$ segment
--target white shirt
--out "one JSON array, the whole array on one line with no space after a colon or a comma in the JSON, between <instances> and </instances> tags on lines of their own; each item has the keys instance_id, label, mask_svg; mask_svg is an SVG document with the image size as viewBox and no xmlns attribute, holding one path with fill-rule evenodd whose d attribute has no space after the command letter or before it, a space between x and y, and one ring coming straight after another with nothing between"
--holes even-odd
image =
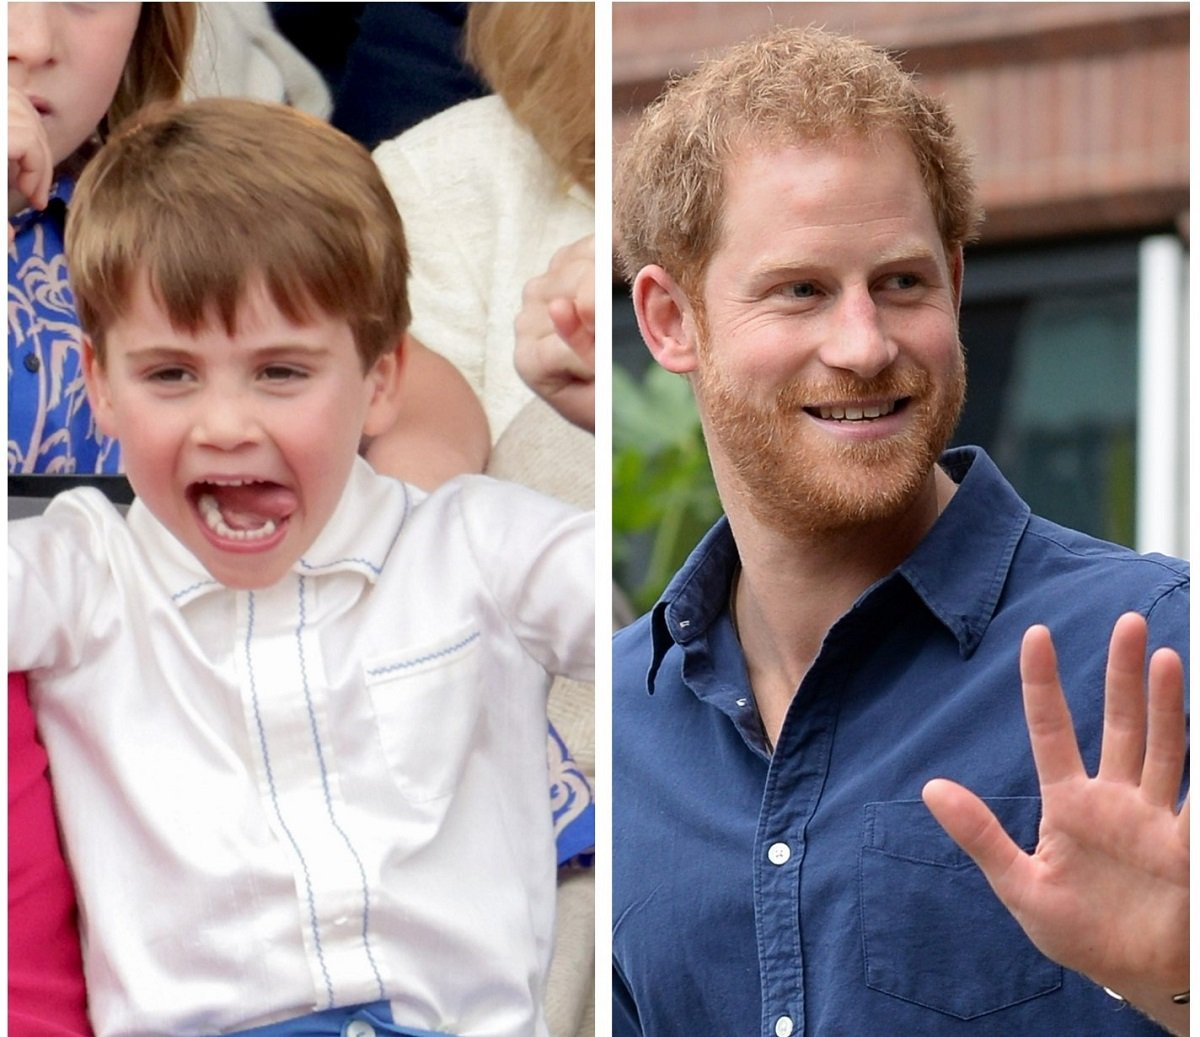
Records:
<instances>
[{"instance_id":1,"label":"white shirt","mask_svg":"<svg viewBox=\"0 0 1200 1037\"><path fill-rule=\"evenodd\" d=\"M517 486L468 476L427 497L358 463L331 523L284 581L264 591L235 591L216 584L194 558L136 501L126 520L94 490L74 491L57 499L42 517L10 523L9 669L30 671L31 696L50 758L61 823L80 894L86 978L97 1036L170 1034L182 1037L250 1027L337 1005L389 1000L397 1023L465 1035L520 1037L546 1033L540 1009L552 938L556 859L547 796L545 692L553 672L591 681L594 662L594 518Z\"/></svg>"}]
</instances>

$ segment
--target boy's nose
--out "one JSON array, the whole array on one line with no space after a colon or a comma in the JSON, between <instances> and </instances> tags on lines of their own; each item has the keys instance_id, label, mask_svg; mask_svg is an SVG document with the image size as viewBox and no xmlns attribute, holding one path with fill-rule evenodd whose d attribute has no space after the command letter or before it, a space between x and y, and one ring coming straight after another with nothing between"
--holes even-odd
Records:
<instances>
[{"instance_id":1,"label":"boy's nose","mask_svg":"<svg viewBox=\"0 0 1200 1037\"><path fill-rule=\"evenodd\" d=\"M53 20L55 16L55 4L37 3L10 3L7 8L8 20L8 70L10 86L22 86L20 82L14 82L14 73L19 77L23 68L27 69L46 64L54 58L54 37Z\"/></svg>"},{"instance_id":2,"label":"boy's nose","mask_svg":"<svg viewBox=\"0 0 1200 1037\"><path fill-rule=\"evenodd\" d=\"M193 426L193 441L199 445L226 451L257 443L261 437L261 430L253 404L239 396L218 396L211 394L199 404Z\"/></svg>"}]
</instances>

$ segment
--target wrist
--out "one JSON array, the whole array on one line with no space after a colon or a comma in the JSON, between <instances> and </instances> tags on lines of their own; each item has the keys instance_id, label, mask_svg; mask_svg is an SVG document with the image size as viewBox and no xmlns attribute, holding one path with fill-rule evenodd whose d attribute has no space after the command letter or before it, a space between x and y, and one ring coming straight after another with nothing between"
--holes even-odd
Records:
<instances>
[{"instance_id":1,"label":"wrist","mask_svg":"<svg viewBox=\"0 0 1200 1037\"><path fill-rule=\"evenodd\" d=\"M1181 1035L1189 1034L1190 995L1187 982L1168 987L1140 983L1128 983L1116 988L1105 986L1104 991L1116 999L1128 1004L1161 1025L1172 1034Z\"/></svg>"}]
</instances>

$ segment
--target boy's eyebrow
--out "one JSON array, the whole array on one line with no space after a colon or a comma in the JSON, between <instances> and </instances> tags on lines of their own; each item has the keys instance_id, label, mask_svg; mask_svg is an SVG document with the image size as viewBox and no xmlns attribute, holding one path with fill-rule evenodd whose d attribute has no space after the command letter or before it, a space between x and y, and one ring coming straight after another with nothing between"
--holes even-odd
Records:
<instances>
[{"instance_id":1,"label":"boy's eyebrow","mask_svg":"<svg viewBox=\"0 0 1200 1037\"><path fill-rule=\"evenodd\" d=\"M247 351L249 355L258 358L303 354L315 358L328 355L333 351L327 344L295 341L285 341L255 347ZM169 344L153 344L128 350L123 353L128 360L143 361L163 359L183 358L206 352L200 347Z\"/></svg>"}]
</instances>

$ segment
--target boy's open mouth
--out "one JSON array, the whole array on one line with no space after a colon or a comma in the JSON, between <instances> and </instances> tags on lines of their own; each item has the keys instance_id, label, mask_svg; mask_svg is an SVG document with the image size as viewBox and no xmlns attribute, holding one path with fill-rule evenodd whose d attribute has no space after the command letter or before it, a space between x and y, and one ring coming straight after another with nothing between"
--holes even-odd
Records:
<instances>
[{"instance_id":1,"label":"boy's open mouth","mask_svg":"<svg viewBox=\"0 0 1200 1037\"><path fill-rule=\"evenodd\" d=\"M191 484L187 492L207 528L220 539L250 542L269 539L296 508L297 502L293 491L277 483L266 481L233 479Z\"/></svg>"}]
</instances>

